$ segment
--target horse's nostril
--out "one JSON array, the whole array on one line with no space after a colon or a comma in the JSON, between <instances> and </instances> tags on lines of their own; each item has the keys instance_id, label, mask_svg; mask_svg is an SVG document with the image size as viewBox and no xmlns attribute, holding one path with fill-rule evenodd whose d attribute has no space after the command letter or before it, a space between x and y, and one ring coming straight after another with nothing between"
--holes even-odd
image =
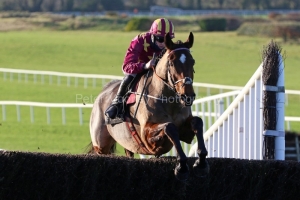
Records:
<instances>
[{"instance_id":1,"label":"horse's nostril","mask_svg":"<svg viewBox=\"0 0 300 200\"><path fill-rule=\"evenodd\" d=\"M180 96L182 101L184 102L186 106L191 106L192 105L195 98L195 94L193 93L191 96L183 95Z\"/></svg>"}]
</instances>

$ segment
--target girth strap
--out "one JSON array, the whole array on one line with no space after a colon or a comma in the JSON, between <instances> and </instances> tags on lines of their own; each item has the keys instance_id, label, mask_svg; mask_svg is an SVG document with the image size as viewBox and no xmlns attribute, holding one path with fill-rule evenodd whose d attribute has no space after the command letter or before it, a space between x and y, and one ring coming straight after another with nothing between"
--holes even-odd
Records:
<instances>
[{"instance_id":1,"label":"girth strap","mask_svg":"<svg viewBox=\"0 0 300 200\"><path fill-rule=\"evenodd\" d=\"M137 143L144 151L146 153L151 154L147 148L145 146L141 140L133 124L132 119L131 117L126 117L126 118L125 122L127 127L134 139Z\"/></svg>"}]
</instances>

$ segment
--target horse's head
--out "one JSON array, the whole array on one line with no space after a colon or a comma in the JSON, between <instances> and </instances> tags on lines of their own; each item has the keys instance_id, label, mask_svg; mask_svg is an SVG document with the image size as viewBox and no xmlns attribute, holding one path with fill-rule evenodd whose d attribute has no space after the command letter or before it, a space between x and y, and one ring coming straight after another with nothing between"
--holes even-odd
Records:
<instances>
[{"instance_id":1,"label":"horse's head","mask_svg":"<svg viewBox=\"0 0 300 200\"><path fill-rule=\"evenodd\" d=\"M165 39L165 46L167 50L163 58L167 59L167 80L169 85L173 88L176 93L180 98L181 102L186 106L191 106L195 98L195 95L193 87L194 70L193 65L194 67L195 61L190 52L190 48L192 47L194 39L192 32L191 32L186 42L182 43L183 42L173 43L173 42L169 34L166 34Z\"/></svg>"}]
</instances>

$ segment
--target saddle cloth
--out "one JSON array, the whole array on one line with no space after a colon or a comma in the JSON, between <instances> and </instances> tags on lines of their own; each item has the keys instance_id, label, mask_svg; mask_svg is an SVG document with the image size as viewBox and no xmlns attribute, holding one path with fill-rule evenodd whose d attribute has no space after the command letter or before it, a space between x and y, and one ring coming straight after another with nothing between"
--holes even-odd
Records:
<instances>
[{"instance_id":1,"label":"saddle cloth","mask_svg":"<svg viewBox=\"0 0 300 200\"><path fill-rule=\"evenodd\" d=\"M131 92L132 92L134 93L130 93L126 102L127 105L134 104L136 101L136 94L133 92L136 92L138 88L139 82L138 80L133 86L131 90Z\"/></svg>"}]
</instances>

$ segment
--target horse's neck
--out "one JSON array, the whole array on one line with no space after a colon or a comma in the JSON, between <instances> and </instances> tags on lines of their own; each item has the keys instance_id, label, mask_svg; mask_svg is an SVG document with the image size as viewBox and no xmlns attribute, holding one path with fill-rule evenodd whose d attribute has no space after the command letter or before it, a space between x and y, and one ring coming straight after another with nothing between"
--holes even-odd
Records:
<instances>
[{"instance_id":1,"label":"horse's neck","mask_svg":"<svg viewBox=\"0 0 300 200\"><path fill-rule=\"evenodd\" d=\"M151 84L153 88L157 93L158 91L160 95L162 94L164 90L166 90L167 87L164 81L168 81L168 74L167 70L166 65L165 63L159 63L159 65L157 65L154 72L153 73L153 77L151 83Z\"/></svg>"},{"instance_id":2,"label":"horse's neck","mask_svg":"<svg viewBox=\"0 0 300 200\"><path fill-rule=\"evenodd\" d=\"M150 95L160 99L161 100L159 100L148 98L152 100L147 101L152 105L150 102L154 103L153 106L159 109L154 109L154 112L159 115L163 114L169 116L174 120L177 119L178 115L183 117L183 113L189 112L187 110L187 108L183 109L181 108L183 108L180 102L179 102L173 89L169 88L172 86L167 86L163 81L154 75L153 76L153 77L150 84L149 83L148 91L148 95Z\"/></svg>"},{"instance_id":3,"label":"horse's neck","mask_svg":"<svg viewBox=\"0 0 300 200\"><path fill-rule=\"evenodd\" d=\"M167 68L165 63L161 63L160 65L156 67L156 71L155 69L157 75L165 80L167 79L167 75L168 73Z\"/></svg>"},{"instance_id":4,"label":"horse's neck","mask_svg":"<svg viewBox=\"0 0 300 200\"><path fill-rule=\"evenodd\" d=\"M168 71L167 67L168 59L168 54L170 53L166 52L165 53L160 59L159 62L158 62L155 70L157 75L162 78L162 79L167 80Z\"/></svg>"},{"instance_id":5,"label":"horse's neck","mask_svg":"<svg viewBox=\"0 0 300 200\"><path fill-rule=\"evenodd\" d=\"M170 83L169 81L167 65L166 63L167 61L164 62L159 65L158 65L153 73L151 82L149 86L149 94L153 95L151 96L162 97L171 97L171 96L175 97L176 93L175 95L174 89Z\"/></svg>"}]
</instances>

